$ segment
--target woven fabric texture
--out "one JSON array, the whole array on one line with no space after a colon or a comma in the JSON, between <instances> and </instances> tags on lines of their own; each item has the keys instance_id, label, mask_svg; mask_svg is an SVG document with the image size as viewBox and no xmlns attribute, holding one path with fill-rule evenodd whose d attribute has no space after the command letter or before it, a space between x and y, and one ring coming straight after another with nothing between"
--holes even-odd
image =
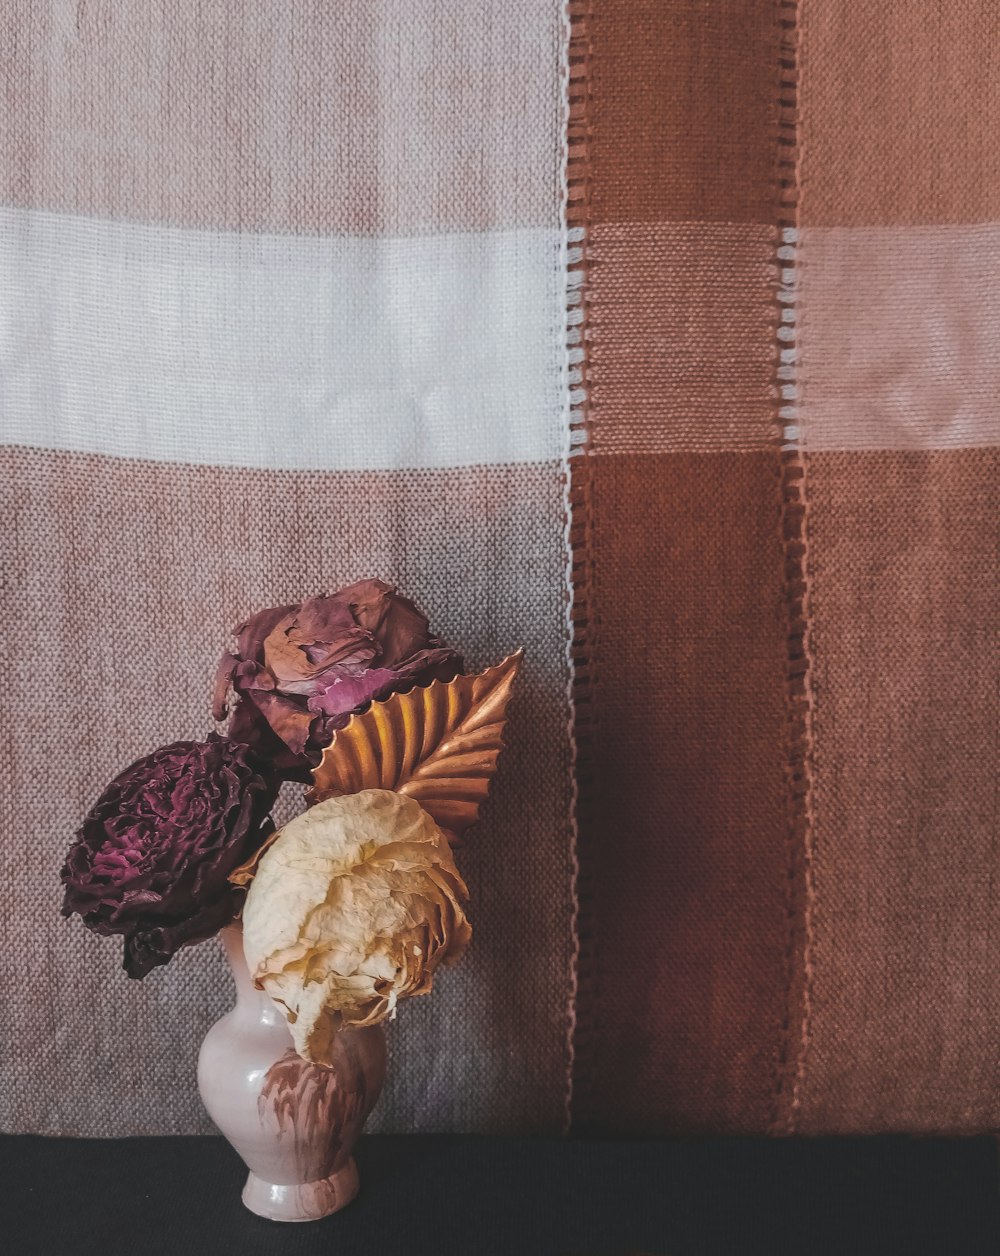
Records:
<instances>
[{"instance_id":1,"label":"woven fabric texture","mask_svg":"<svg viewBox=\"0 0 1000 1256\"><path fill-rule=\"evenodd\" d=\"M580 948L573 1118L580 1129L809 1133L995 1129L1000 1123L1000 1057L991 1043L1000 1011L1000 898L996 886L1000 533L997 495L996 280L1000 181L996 151L998 15L986 0L951 6L686 0L580 3L572 6L580 70L575 224L584 238L588 465L576 473L580 676Z\"/></svg>"},{"instance_id":2,"label":"woven fabric texture","mask_svg":"<svg viewBox=\"0 0 1000 1256\"><path fill-rule=\"evenodd\" d=\"M563 18L558 4L517 3L472 20L461 3L254 4L214 1L131 6L4 3L1 12L8 107L0 124L3 420L2 531L6 550L3 631L8 685L0 779L4 794L0 975L11 1016L0 1044L0 1125L15 1130L97 1135L210 1130L194 1084L198 1043L232 996L216 943L190 949L142 984L125 978L116 947L59 918L58 867L80 815L115 771L164 741L209 732L212 671L233 627L251 612L375 574L398 583L475 665L486 665L523 643L528 658L494 803L463 856L478 944L429 999L414 1001L390 1028L391 1074L373 1129L559 1131L566 1123L572 896L563 489L565 316L560 183Z\"/></svg>"},{"instance_id":3,"label":"woven fabric texture","mask_svg":"<svg viewBox=\"0 0 1000 1256\"><path fill-rule=\"evenodd\" d=\"M0 1047L0 1128L91 1136L208 1131L193 1079L198 1042L232 997L217 945L194 947L140 984L125 979L115 946L59 918L58 870L78 819L114 771L164 741L208 732L210 678L231 627L253 610L375 574L399 583L476 665L525 644L528 658L493 799L461 858L477 936L467 958L390 1026L390 1079L371 1126L382 1131L836 1133L985 1131L1000 1127L1000 893L997 889L1000 500L996 279L1000 260L1000 18L991 0L934 6L782 0L516 0L499 7L448 0L347 0L339 5L193 0L134 5L0 0L0 430L5 736L0 743L0 982L8 1016Z\"/></svg>"}]
</instances>

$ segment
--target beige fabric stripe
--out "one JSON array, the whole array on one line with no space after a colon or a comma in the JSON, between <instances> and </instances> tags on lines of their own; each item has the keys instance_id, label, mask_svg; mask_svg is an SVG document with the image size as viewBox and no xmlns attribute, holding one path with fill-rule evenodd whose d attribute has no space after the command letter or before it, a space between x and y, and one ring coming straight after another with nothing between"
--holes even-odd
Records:
<instances>
[{"instance_id":1,"label":"beige fabric stripe","mask_svg":"<svg viewBox=\"0 0 1000 1256\"><path fill-rule=\"evenodd\" d=\"M1000 265L1000 222L970 226L807 228L800 233L797 254L798 421L802 443L808 449L947 448L1000 444L1000 290L995 279Z\"/></svg>"},{"instance_id":2,"label":"beige fabric stripe","mask_svg":"<svg viewBox=\"0 0 1000 1256\"><path fill-rule=\"evenodd\" d=\"M373 573L397 581L427 609L436 627L480 665L523 642L527 665L493 799L459 860L472 892L473 947L463 964L444 974L433 997L410 1002L390 1029L391 1075L372 1128L403 1130L557 1131L563 1122L571 899L562 494L557 463L449 471L356 474L227 470L119 460L90 455L9 449L1 456L0 523L10 590L2 618L7 649L16 648L18 664L5 660L6 735L0 744L4 858L0 870L0 983L9 993L0 1045L0 1127L22 1131L101 1136L210 1130L197 1098L194 1070L199 1039L232 998L220 953L213 942L192 949L139 984L124 978L118 945L59 918L58 869L80 814L117 769L164 741L208 732L210 675L231 626L250 611Z\"/></svg>"},{"instance_id":3,"label":"beige fabric stripe","mask_svg":"<svg viewBox=\"0 0 1000 1256\"><path fill-rule=\"evenodd\" d=\"M1000 1127L1000 990L996 764L1000 761L996 697L1000 689L1000 612L995 575L1000 567L1000 450L823 453L809 455L810 557L815 704L812 1009L799 1123L801 1132L858 1133L898 1130L967 1133Z\"/></svg>"},{"instance_id":4,"label":"beige fabric stripe","mask_svg":"<svg viewBox=\"0 0 1000 1256\"><path fill-rule=\"evenodd\" d=\"M993 347L1000 337L1000 296L991 278L1000 262L1000 224L902 227L806 228L782 244L775 228L742 224L596 224L589 235L590 397L603 416L593 435L594 453L749 451L773 446L775 405L790 441L808 449L945 449L1000 444L1000 367ZM784 320L775 347L775 286Z\"/></svg>"},{"instance_id":5,"label":"beige fabric stripe","mask_svg":"<svg viewBox=\"0 0 1000 1256\"><path fill-rule=\"evenodd\" d=\"M907 0L869 4L848 0L801 3L800 119L802 192L801 222L808 225L897 225L992 221L1000 217L1000 76L996 69L1000 46L1000 9L995 0L963 0L957 3L924 3Z\"/></svg>"},{"instance_id":6,"label":"beige fabric stripe","mask_svg":"<svg viewBox=\"0 0 1000 1256\"><path fill-rule=\"evenodd\" d=\"M561 5L522 0L487 7L422 0L345 0L321 5L274 0L152 0L123 4L113 0L1 0L0 45L10 51L0 70L6 105L0 112L0 201L13 205L178 225L311 233L444 231L548 223L558 199Z\"/></svg>"},{"instance_id":7,"label":"beige fabric stripe","mask_svg":"<svg viewBox=\"0 0 1000 1256\"><path fill-rule=\"evenodd\" d=\"M602 419L593 426L594 453L749 451L773 447L774 438L771 384L774 373L775 227L747 224L662 223L595 224L590 233L588 283L591 335L589 382L591 403Z\"/></svg>"}]
</instances>

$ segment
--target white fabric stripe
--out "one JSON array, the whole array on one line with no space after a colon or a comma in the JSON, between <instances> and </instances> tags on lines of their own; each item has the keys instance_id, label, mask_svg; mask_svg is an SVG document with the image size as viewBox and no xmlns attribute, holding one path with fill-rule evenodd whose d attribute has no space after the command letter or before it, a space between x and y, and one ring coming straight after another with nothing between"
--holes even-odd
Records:
<instances>
[{"instance_id":1,"label":"white fabric stripe","mask_svg":"<svg viewBox=\"0 0 1000 1256\"><path fill-rule=\"evenodd\" d=\"M317 470L389 469L508 464L560 459L565 442L564 301L561 231L553 228L399 238L258 235L140 226L26 210L0 209L0 437L5 443L186 463Z\"/></svg>"},{"instance_id":2,"label":"white fabric stripe","mask_svg":"<svg viewBox=\"0 0 1000 1256\"><path fill-rule=\"evenodd\" d=\"M797 366L787 413L803 447L810 450L939 449L1000 445L1000 284L1000 222L971 225L801 228L796 258L795 331Z\"/></svg>"}]
</instances>

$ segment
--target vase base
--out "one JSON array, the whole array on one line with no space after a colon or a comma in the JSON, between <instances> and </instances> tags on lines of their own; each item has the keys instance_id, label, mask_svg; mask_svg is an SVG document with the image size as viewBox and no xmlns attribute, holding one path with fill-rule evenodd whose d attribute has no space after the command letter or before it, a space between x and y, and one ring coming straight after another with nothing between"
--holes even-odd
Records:
<instances>
[{"instance_id":1,"label":"vase base","mask_svg":"<svg viewBox=\"0 0 1000 1256\"><path fill-rule=\"evenodd\" d=\"M252 1212L267 1219L285 1222L300 1222L316 1220L334 1213L348 1205L357 1195L359 1188L357 1169L353 1158L327 1178L303 1184L277 1184L265 1182L251 1172L242 1194L243 1203Z\"/></svg>"}]
</instances>

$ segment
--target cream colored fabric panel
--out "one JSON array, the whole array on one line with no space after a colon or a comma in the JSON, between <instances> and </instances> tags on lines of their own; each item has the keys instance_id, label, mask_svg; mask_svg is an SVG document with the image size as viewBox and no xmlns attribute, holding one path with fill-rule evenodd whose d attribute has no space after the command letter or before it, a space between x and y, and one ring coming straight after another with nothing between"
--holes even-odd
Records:
<instances>
[{"instance_id":1,"label":"cream colored fabric panel","mask_svg":"<svg viewBox=\"0 0 1000 1256\"><path fill-rule=\"evenodd\" d=\"M562 332L565 314L560 232L554 214L548 228L407 237L249 235L126 224L32 211L0 209L0 288L4 292L0 331L0 434L9 443L193 463L301 469L369 469L557 461L564 447Z\"/></svg>"}]
</instances>

